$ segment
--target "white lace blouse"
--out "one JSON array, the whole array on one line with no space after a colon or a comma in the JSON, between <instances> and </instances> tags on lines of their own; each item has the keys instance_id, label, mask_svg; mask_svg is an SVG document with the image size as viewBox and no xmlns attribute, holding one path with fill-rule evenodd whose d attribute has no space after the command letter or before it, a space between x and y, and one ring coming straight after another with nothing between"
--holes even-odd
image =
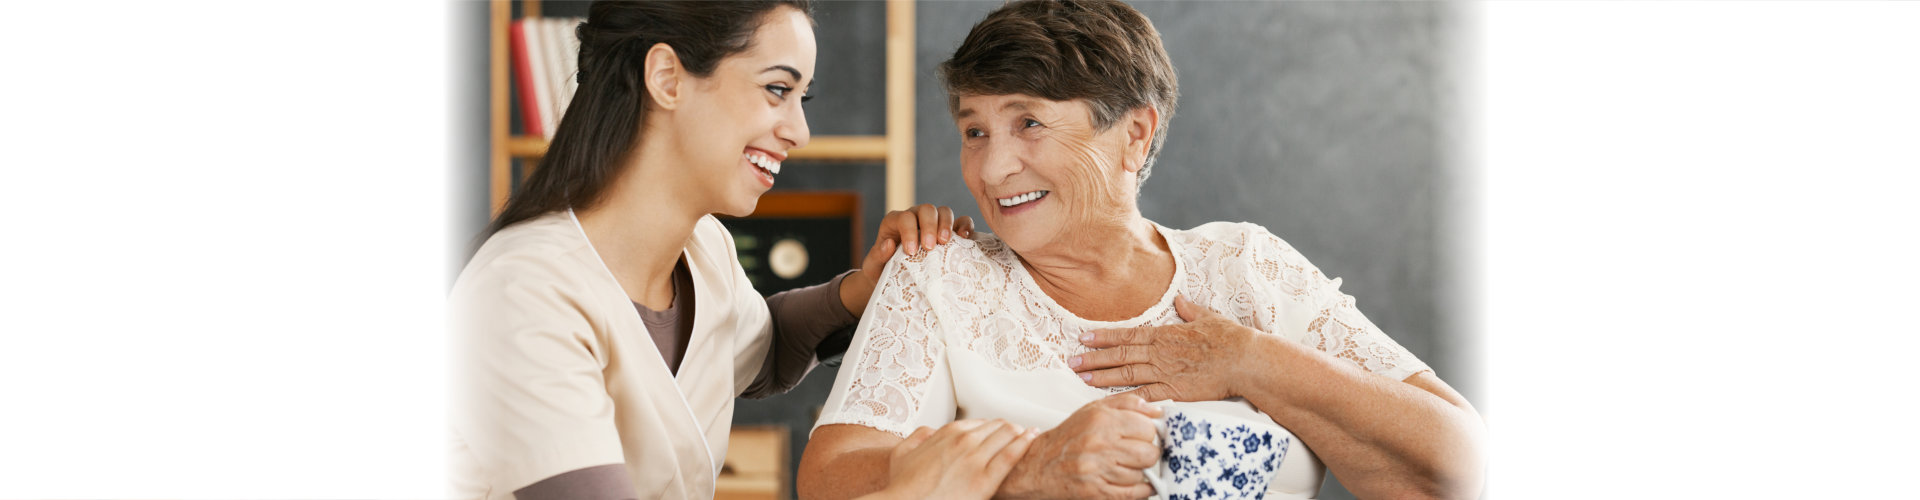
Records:
<instances>
[{"instance_id":1,"label":"white lace blouse","mask_svg":"<svg viewBox=\"0 0 1920 500\"><path fill-rule=\"evenodd\" d=\"M1084 404L1133 387L1097 388L1086 385L1066 364L1066 358L1090 351L1076 340L1087 330L1179 323L1173 304L1176 294L1238 320L1241 324L1318 349L1398 381L1430 368L1375 327L1356 307L1352 297L1339 292L1340 280L1327 278L1288 244L1256 224L1215 222L1189 230L1173 230L1155 225L1177 258L1174 282L1155 305L1133 318L1119 321L1090 321L1070 313L1041 291L1012 251L990 233L940 246L912 257L897 254L884 271L816 426L832 424L859 424L905 437L918 426L936 427L960 418L1001 418L1027 427L1052 428ZM1284 460L1269 489L1271 498L1310 498L1318 492L1324 466L1301 444ZM1209 409L1269 423L1271 419L1239 399L1202 404Z\"/></svg>"}]
</instances>

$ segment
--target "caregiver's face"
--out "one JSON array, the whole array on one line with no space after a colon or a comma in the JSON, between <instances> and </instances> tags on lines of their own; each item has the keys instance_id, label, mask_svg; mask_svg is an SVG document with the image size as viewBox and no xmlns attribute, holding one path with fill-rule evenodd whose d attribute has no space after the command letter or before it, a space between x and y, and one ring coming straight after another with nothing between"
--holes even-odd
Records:
<instances>
[{"instance_id":1,"label":"caregiver's face","mask_svg":"<svg viewBox=\"0 0 1920 500\"><path fill-rule=\"evenodd\" d=\"M1088 105L1082 100L1056 101L1025 95L962 96L954 113L957 129L963 134L962 163L964 180L980 207L986 224L1017 253L1069 248L1074 235L1122 227L1133 198L1134 175L1122 164L1127 138L1124 127L1114 126L1102 131L1095 130Z\"/></svg>"},{"instance_id":2,"label":"caregiver's face","mask_svg":"<svg viewBox=\"0 0 1920 500\"><path fill-rule=\"evenodd\" d=\"M801 102L814 73L816 46L810 19L798 9L782 7L768 13L756 31L749 50L722 59L708 78L696 79L689 97L685 122L676 125L695 132L691 154L700 168L720 213L744 217L755 210L759 196L771 188L789 150L805 146L811 138Z\"/></svg>"}]
</instances>

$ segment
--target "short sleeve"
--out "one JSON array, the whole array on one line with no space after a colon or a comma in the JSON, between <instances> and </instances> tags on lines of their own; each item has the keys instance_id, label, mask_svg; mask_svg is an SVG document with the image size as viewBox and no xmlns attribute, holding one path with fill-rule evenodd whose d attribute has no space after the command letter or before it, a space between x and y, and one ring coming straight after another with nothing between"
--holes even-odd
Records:
<instances>
[{"instance_id":1,"label":"short sleeve","mask_svg":"<svg viewBox=\"0 0 1920 500\"><path fill-rule=\"evenodd\" d=\"M1327 277L1289 244L1259 226L1249 224L1248 245L1252 250L1253 268L1278 301L1288 302L1274 319L1273 329L1332 356L1351 362L1367 371L1401 381L1420 372L1432 371L1427 365L1373 324L1357 307L1354 297L1340 292L1341 279Z\"/></svg>"},{"instance_id":2,"label":"short sleeve","mask_svg":"<svg viewBox=\"0 0 1920 500\"><path fill-rule=\"evenodd\" d=\"M615 410L603 377L604 364L592 329L576 298L565 296L551 280L542 279L536 266L502 266L478 275L457 287L450 301L457 356L456 405L452 413L454 432L467 448L474 466L495 486L516 489L562 473L594 466L625 463L614 416Z\"/></svg>"},{"instance_id":3,"label":"short sleeve","mask_svg":"<svg viewBox=\"0 0 1920 500\"><path fill-rule=\"evenodd\" d=\"M953 420L957 403L939 321L917 272L919 262L909 262L905 255L898 252L888 264L858 326L834 386L815 427L832 424L858 424L904 437L920 426L938 427Z\"/></svg>"}]
</instances>

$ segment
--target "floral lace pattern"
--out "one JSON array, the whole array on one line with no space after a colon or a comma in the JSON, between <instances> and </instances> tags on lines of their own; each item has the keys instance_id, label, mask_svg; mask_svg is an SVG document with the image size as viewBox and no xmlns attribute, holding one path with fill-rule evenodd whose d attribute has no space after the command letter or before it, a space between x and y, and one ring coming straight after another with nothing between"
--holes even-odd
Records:
<instances>
[{"instance_id":1,"label":"floral lace pattern","mask_svg":"<svg viewBox=\"0 0 1920 500\"><path fill-rule=\"evenodd\" d=\"M930 393L926 385L950 348L970 351L995 369L1013 372L1068 370L1066 358L1091 351L1077 340L1087 330L1163 325L1181 322L1171 302L1176 294L1233 318L1244 325L1306 345L1396 380L1427 370L1427 366L1371 324L1358 310L1352 297L1339 292L1340 280L1327 278L1288 244L1254 223L1211 223L1187 231L1159 228L1176 257L1175 280L1159 302L1135 317L1119 321L1084 320L1061 307L1035 285L1013 251L991 234L982 234L974 240L959 239L910 258L899 253L888 265L859 326L838 386L821 416L820 423L856 423L905 436ZM1106 393L1125 392L1133 387L1105 388ZM954 373L952 380L978 378Z\"/></svg>"},{"instance_id":2,"label":"floral lace pattern","mask_svg":"<svg viewBox=\"0 0 1920 500\"><path fill-rule=\"evenodd\" d=\"M857 331L862 340L857 360L861 367L852 381L836 383L850 391L844 399L847 405L832 411L842 422L860 424L905 435L900 429L915 411L923 407L926 384L945 346L936 335L930 335L934 312L927 304L912 276L897 268L905 258L898 253L887 267Z\"/></svg>"}]
</instances>

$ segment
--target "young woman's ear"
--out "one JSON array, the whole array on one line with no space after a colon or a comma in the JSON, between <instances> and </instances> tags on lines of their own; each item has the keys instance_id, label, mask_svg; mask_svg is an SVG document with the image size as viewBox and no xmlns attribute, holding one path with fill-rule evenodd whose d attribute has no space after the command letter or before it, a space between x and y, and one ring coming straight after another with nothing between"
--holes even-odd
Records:
<instances>
[{"instance_id":1,"label":"young woman's ear","mask_svg":"<svg viewBox=\"0 0 1920 500\"><path fill-rule=\"evenodd\" d=\"M653 105L669 110L677 108L682 89L680 85L685 75L684 69L680 64L677 54L671 47L664 43L655 43L645 55L643 77Z\"/></svg>"},{"instance_id":2,"label":"young woman's ear","mask_svg":"<svg viewBox=\"0 0 1920 500\"><path fill-rule=\"evenodd\" d=\"M1127 135L1126 140L1126 156L1123 164L1128 171L1137 173L1143 168L1159 125L1157 108L1148 104L1135 109L1122 118Z\"/></svg>"}]
</instances>

